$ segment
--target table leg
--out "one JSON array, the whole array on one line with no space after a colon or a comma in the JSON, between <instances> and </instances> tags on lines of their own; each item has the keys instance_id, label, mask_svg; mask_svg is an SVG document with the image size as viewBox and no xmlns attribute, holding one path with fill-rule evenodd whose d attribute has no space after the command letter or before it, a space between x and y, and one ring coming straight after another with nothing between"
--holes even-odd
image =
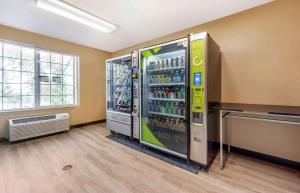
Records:
<instances>
[{"instance_id":1,"label":"table leg","mask_svg":"<svg viewBox=\"0 0 300 193\"><path fill-rule=\"evenodd\" d=\"M227 141L228 153L230 153L231 149L230 151L231 143L231 118L228 117L227 119L228 123L227 127L228 126L227 130L228 128L227 137Z\"/></svg>"},{"instance_id":2,"label":"table leg","mask_svg":"<svg viewBox=\"0 0 300 193\"><path fill-rule=\"evenodd\" d=\"M223 167L223 112L224 111L220 110L220 119L219 117L220 121L219 119L220 123L220 129L219 127L220 131L220 168L222 171Z\"/></svg>"}]
</instances>

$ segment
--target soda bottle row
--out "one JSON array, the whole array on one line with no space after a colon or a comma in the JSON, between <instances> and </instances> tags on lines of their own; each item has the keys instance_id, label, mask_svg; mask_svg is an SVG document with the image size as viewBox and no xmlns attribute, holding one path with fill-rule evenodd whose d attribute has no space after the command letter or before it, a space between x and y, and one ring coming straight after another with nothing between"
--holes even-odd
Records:
<instances>
[{"instance_id":1,"label":"soda bottle row","mask_svg":"<svg viewBox=\"0 0 300 193\"><path fill-rule=\"evenodd\" d=\"M149 75L149 83L152 84L169 83L183 83L185 79L185 73L184 69L180 69L182 70L177 70L170 73L160 74L153 75Z\"/></svg>"},{"instance_id":2,"label":"soda bottle row","mask_svg":"<svg viewBox=\"0 0 300 193\"><path fill-rule=\"evenodd\" d=\"M177 57L172 57L164 59L161 59L149 62L148 68L151 70L153 70L169 68L184 67L184 56L179 56Z\"/></svg>"},{"instance_id":3,"label":"soda bottle row","mask_svg":"<svg viewBox=\"0 0 300 193\"><path fill-rule=\"evenodd\" d=\"M157 116L153 116L149 117L149 125L156 127L165 128L174 129L182 131L184 131L185 127L184 119L182 118L181 118L163 117L158 115Z\"/></svg>"},{"instance_id":4,"label":"soda bottle row","mask_svg":"<svg viewBox=\"0 0 300 193\"><path fill-rule=\"evenodd\" d=\"M177 115L182 116L186 115L185 114L185 106L184 102L167 101L163 101L151 100L149 102L149 111L153 112Z\"/></svg>"},{"instance_id":5,"label":"soda bottle row","mask_svg":"<svg viewBox=\"0 0 300 193\"><path fill-rule=\"evenodd\" d=\"M149 98L158 98L175 99L185 99L185 88L184 86L176 87L171 87L157 86L155 87L150 87L149 92Z\"/></svg>"}]
</instances>

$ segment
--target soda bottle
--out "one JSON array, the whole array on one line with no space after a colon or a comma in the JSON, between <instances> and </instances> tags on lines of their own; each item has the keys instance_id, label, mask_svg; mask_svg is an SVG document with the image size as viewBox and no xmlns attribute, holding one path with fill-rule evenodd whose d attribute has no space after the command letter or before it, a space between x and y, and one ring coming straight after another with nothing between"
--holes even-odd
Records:
<instances>
[{"instance_id":1,"label":"soda bottle","mask_svg":"<svg viewBox=\"0 0 300 193\"><path fill-rule=\"evenodd\" d=\"M175 95L174 92L174 88L171 88L170 91L170 98L173 99L176 97L173 95Z\"/></svg>"},{"instance_id":2,"label":"soda bottle","mask_svg":"<svg viewBox=\"0 0 300 193\"><path fill-rule=\"evenodd\" d=\"M180 106L181 106L180 110L181 108L181 115L184 116L185 116L185 107L183 101Z\"/></svg>"},{"instance_id":3,"label":"soda bottle","mask_svg":"<svg viewBox=\"0 0 300 193\"><path fill-rule=\"evenodd\" d=\"M175 113L176 109L175 111L175 105L173 101L169 103L172 103L169 105L171 105L170 109L170 113L173 114L177 114Z\"/></svg>"},{"instance_id":4,"label":"soda bottle","mask_svg":"<svg viewBox=\"0 0 300 193\"><path fill-rule=\"evenodd\" d=\"M160 113L161 109L160 102L158 101L156 101L156 112L159 113Z\"/></svg>"},{"instance_id":5,"label":"soda bottle","mask_svg":"<svg viewBox=\"0 0 300 193\"><path fill-rule=\"evenodd\" d=\"M162 69L163 67L163 61L162 60L158 60L160 61L159 69Z\"/></svg>"},{"instance_id":6,"label":"soda bottle","mask_svg":"<svg viewBox=\"0 0 300 193\"><path fill-rule=\"evenodd\" d=\"M160 61L158 60L156 61L154 67L155 65L155 69L159 69L160 63Z\"/></svg>"},{"instance_id":7,"label":"soda bottle","mask_svg":"<svg viewBox=\"0 0 300 193\"><path fill-rule=\"evenodd\" d=\"M176 102L175 109L174 107L175 113L173 114L180 115L181 115L181 110L180 106L178 102Z\"/></svg>"},{"instance_id":8,"label":"soda bottle","mask_svg":"<svg viewBox=\"0 0 300 193\"><path fill-rule=\"evenodd\" d=\"M175 67L178 67L178 57L176 57L175 60Z\"/></svg>"},{"instance_id":9,"label":"soda bottle","mask_svg":"<svg viewBox=\"0 0 300 193\"><path fill-rule=\"evenodd\" d=\"M150 60L148 67L151 71L153 67L153 62L151 61Z\"/></svg>"},{"instance_id":10,"label":"soda bottle","mask_svg":"<svg viewBox=\"0 0 300 193\"><path fill-rule=\"evenodd\" d=\"M153 105L151 99L149 102L149 111L152 111Z\"/></svg>"},{"instance_id":11,"label":"soda bottle","mask_svg":"<svg viewBox=\"0 0 300 193\"><path fill-rule=\"evenodd\" d=\"M168 65L169 61L168 59L165 59L165 68L168 68L169 64Z\"/></svg>"},{"instance_id":12,"label":"soda bottle","mask_svg":"<svg viewBox=\"0 0 300 193\"><path fill-rule=\"evenodd\" d=\"M165 98L169 98L169 88L167 86L165 89Z\"/></svg>"},{"instance_id":13,"label":"soda bottle","mask_svg":"<svg viewBox=\"0 0 300 193\"><path fill-rule=\"evenodd\" d=\"M161 97L161 98L165 98L165 88L161 87L163 88L160 90L162 90Z\"/></svg>"},{"instance_id":14,"label":"soda bottle","mask_svg":"<svg viewBox=\"0 0 300 193\"><path fill-rule=\"evenodd\" d=\"M170 118L169 124L169 128L173 128L173 118Z\"/></svg>"},{"instance_id":15,"label":"soda bottle","mask_svg":"<svg viewBox=\"0 0 300 193\"><path fill-rule=\"evenodd\" d=\"M178 99L179 99L179 91L177 86L175 89L175 98Z\"/></svg>"},{"instance_id":16,"label":"soda bottle","mask_svg":"<svg viewBox=\"0 0 300 193\"><path fill-rule=\"evenodd\" d=\"M179 92L181 93L179 95L181 99L184 99L185 97L185 88L183 87L181 87Z\"/></svg>"},{"instance_id":17,"label":"soda bottle","mask_svg":"<svg viewBox=\"0 0 300 193\"><path fill-rule=\"evenodd\" d=\"M184 128L184 122L182 118L179 120L179 127L178 127L182 132Z\"/></svg>"},{"instance_id":18,"label":"soda bottle","mask_svg":"<svg viewBox=\"0 0 300 193\"><path fill-rule=\"evenodd\" d=\"M176 79L172 81L176 83L180 82L180 73L177 69L175 72L175 77L172 79Z\"/></svg>"},{"instance_id":19,"label":"soda bottle","mask_svg":"<svg viewBox=\"0 0 300 193\"><path fill-rule=\"evenodd\" d=\"M148 89L150 90L148 94L148 97L151 98L153 97L152 92L152 90Z\"/></svg>"},{"instance_id":20,"label":"soda bottle","mask_svg":"<svg viewBox=\"0 0 300 193\"><path fill-rule=\"evenodd\" d=\"M172 67L172 63L171 58L168 58L167 61L167 65L168 63L167 68L171 68Z\"/></svg>"},{"instance_id":21,"label":"soda bottle","mask_svg":"<svg viewBox=\"0 0 300 193\"><path fill-rule=\"evenodd\" d=\"M162 88L163 87L159 87L159 98L162 98L163 93Z\"/></svg>"},{"instance_id":22,"label":"soda bottle","mask_svg":"<svg viewBox=\"0 0 300 193\"><path fill-rule=\"evenodd\" d=\"M171 66L172 68L175 67L174 58L171 58Z\"/></svg>"},{"instance_id":23,"label":"soda bottle","mask_svg":"<svg viewBox=\"0 0 300 193\"><path fill-rule=\"evenodd\" d=\"M168 102L170 101L166 102L166 106L165 111L168 115L170 112L170 102Z\"/></svg>"},{"instance_id":24,"label":"soda bottle","mask_svg":"<svg viewBox=\"0 0 300 193\"><path fill-rule=\"evenodd\" d=\"M169 126L169 118L167 117L165 121L165 125L164 125L167 129Z\"/></svg>"},{"instance_id":25,"label":"soda bottle","mask_svg":"<svg viewBox=\"0 0 300 193\"><path fill-rule=\"evenodd\" d=\"M156 84L159 84L160 83L161 79L160 75L156 75Z\"/></svg>"},{"instance_id":26,"label":"soda bottle","mask_svg":"<svg viewBox=\"0 0 300 193\"><path fill-rule=\"evenodd\" d=\"M161 107L161 113L165 113L165 111L164 102L162 102L160 103Z\"/></svg>"},{"instance_id":27,"label":"soda bottle","mask_svg":"<svg viewBox=\"0 0 300 193\"><path fill-rule=\"evenodd\" d=\"M184 74L184 69L181 69L180 76L180 81L183 82L184 82L184 76L185 72Z\"/></svg>"},{"instance_id":28,"label":"soda bottle","mask_svg":"<svg viewBox=\"0 0 300 193\"><path fill-rule=\"evenodd\" d=\"M184 66L184 56L181 56L180 59L180 66Z\"/></svg>"},{"instance_id":29,"label":"soda bottle","mask_svg":"<svg viewBox=\"0 0 300 193\"><path fill-rule=\"evenodd\" d=\"M161 83L165 83L165 74L162 74L161 77Z\"/></svg>"},{"instance_id":30,"label":"soda bottle","mask_svg":"<svg viewBox=\"0 0 300 193\"><path fill-rule=\"evenodd\" d=\"M180 125L178 117L176 120L175 118L175 126L176 130L178 130Z\"/></svg>"}]
</instances>

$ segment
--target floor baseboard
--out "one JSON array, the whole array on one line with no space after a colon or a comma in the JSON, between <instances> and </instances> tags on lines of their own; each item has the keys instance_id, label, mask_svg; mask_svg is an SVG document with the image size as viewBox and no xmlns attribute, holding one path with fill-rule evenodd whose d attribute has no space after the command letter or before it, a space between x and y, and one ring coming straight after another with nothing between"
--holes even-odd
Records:
<instances>
[{"instance_id":1,"label":"floor baseboard","mask_svg":"<svg viewBox=\"0 0 300 193\"><path fill-rule=\"evenodd\" d=\"M83 123L72 125L71 124L70 129L83 127L97 124L106 122L106 119L100 119L102 120L98 120L90 122Z\"/></svg>"}]
</instances>

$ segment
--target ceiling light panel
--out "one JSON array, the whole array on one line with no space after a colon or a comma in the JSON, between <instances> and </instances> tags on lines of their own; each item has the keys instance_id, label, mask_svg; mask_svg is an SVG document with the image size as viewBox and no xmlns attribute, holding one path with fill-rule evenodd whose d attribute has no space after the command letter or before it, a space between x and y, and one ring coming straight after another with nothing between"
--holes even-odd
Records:
<instances>
[{"instance_id":1,"label":"ceiling light panel","mask_svg":"<svg viewBox=\"0 0 300 193\"><path fill-rule=\"evenodd\" d=\"M106 33L110 33L118 28L117 27L117 26L104 20L86 12L79 9L59 0L37 0L37 4L36 2L37 7L44 9L51 12L67 18L80 23L88 26Z\"/></svg>"}]
</instances>

